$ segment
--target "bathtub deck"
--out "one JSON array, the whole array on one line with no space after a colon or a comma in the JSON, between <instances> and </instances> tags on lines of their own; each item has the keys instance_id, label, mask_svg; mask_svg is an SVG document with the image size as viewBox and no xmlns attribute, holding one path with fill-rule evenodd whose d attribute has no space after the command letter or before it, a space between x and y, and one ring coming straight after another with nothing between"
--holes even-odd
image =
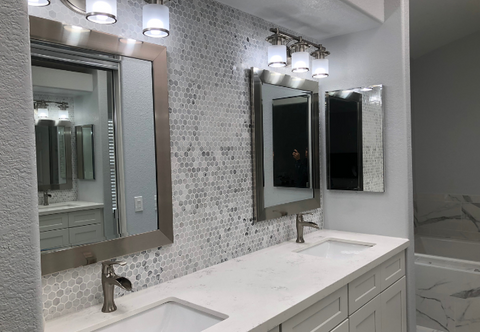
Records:
<instances>
[{"instance_id":1,"label":"bathtub deck","mask_svg":"<svg viewBox=\"0 0 480 332\"><path fill-rule=\"evenodd\" d=\"M417 326L417 332L444 332L442 331L441 331L433 329L420 326Z\"/></svg>"}]
</instances>

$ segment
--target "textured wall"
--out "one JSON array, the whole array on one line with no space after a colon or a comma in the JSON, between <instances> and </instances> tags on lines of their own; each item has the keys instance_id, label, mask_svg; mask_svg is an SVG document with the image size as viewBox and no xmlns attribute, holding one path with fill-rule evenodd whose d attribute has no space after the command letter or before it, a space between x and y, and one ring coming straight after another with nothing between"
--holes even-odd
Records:
<instances>
[{"instance_id":1,"label":"textured wall","mask_svg":"<svg viewBox=\"0 0 480 332\"><path fill-rule=\"evenodd\" d=\"M286 217L253 225L252 157L249 76L246 70L253 66L266 68L267 35L272 24L210 0L176 0L168 3L171 9L171 35L166 40L145 39L141 33L141 11L143 0L118 0L118 23L112 26L102 26L89 23L81 16L69 10L57 0L48 7L29 9L32 15L53 19L131 38L161 43L167 46L168 56L169 93L175 244L122 258L128 262L127 266L117 270L132 280L134 289L139 290L284 241L295 236L294 217ZM42 277L44 314L47 319L102 302L99 264L95 264ZM320 209L309 220L322 223L322 213Z\"/></svg>"},{"instance_id":2,"label":"textured wall","mask_svg":"<svg viewBox=\"0 0 480 332\"><path fill-rule=\"evenodd\" d=\"M320 86L327 91L376 84L384 84L385 134L385 193L345 192L324 190L324 211L326 228L401 237L413 239L413 198L411 162L411 129L409 97L409 43L408 0L385 0L385 23L379 28L322 41L331 53L330 68L331 76ZM409 331L415 331L415 281L412 243L407 255L408 289ZM325 177L321 185L325 188ZM327 169L324 162L322 170Z\"/></svg>"},{"instance_id":3,"label":"textured wall","mask_svg":"<svg viewBox=\"0 0 480 332\"><path fill-rule=\"evenodd\" d=\"M33 100L30 76L30 68L27 11L26 1L3 0L0 12L0 82L0 196L0 279L2 283L0 290L0 331L7 332L41 331L43 326L40 298L40 264L36 180L34 136Z\"/></svg>"}]
</instances>

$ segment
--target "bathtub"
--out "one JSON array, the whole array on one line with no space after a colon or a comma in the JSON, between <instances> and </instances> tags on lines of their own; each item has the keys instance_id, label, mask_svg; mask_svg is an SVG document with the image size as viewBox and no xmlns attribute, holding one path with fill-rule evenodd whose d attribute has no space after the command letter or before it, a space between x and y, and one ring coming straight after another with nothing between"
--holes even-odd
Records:
<instances>
[{"instance_id":1,"label":"bathtub","mask_svg":"<svg viewBox=\"0 0 480 332\"><path fill-rule=\"evenodd\" d=\"M480 243L449 239L445 239L420 236L416 236L415 240L416 288L417 316L417 325L431 328L437 330L451 332L480 332Z\"/></svg>"}]
</instances>

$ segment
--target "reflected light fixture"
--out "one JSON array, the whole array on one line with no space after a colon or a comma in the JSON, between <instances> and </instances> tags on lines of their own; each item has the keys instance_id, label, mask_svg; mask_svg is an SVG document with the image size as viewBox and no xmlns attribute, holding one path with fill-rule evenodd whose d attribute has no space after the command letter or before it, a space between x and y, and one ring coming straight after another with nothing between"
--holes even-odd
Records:
<instances>
[{"instance_id":1,"label":"reflected light fixture","mask_svg":"<svg viewBox=\"0 0 480 332\"><path fill-rule=\"evenodd\" d=\"M281 67L287 67L287 48L286 43L288 42L288 38L280 34L278 28L276 33L266 38L266 40L272 44L268 48L268 66L276 68Z\"/></svg>"},{"instance_id":2,"label":"reflected light fixture","mask_svg":"<svg viewBox=\"0 0 480 332\"><path fill-rule=\"evenodd\" d=\"M310 54L306 51L309 45L303 41L302 37L300 37L300 40L296 43L292 45L292 72L297 73L304 73L310 71Z\"/></svg>"},{"instance_id":3,"label":"reflected light fixture","mask_svg":"<svg viewBox=\"0 0 480 332\"><path fill-rule=\"evenodd\" d=\"M117 0L86 0L86 19L92 22L100 24L113 24L117 22Z\"/></svg>"},{"instance_id":4,"label":"reflected light fixture","mask_svg":"<svg viewBox=\"0 0 480 332\"><path fill-rule=\"evenodd\" d=\"M37 114L38 118L43 119L44 119L48 118L48 106L47 102L43 101L37 101L34 103L34 107L37 111Z\"/></svg>"},{"instance_id":5,"label":"reflected light fixture","mask_svg":"<svg viewBox=\"0 0 480 332\"><path fill-rule=\"evenodd\" d=\"M329 60L325 58L331 53L327 51L326 51L325 47L324 47L320 45L321 47L315 51L311 53L311 54L314 59L312 62L312 78L324 78L329 76Z\"/></svg>"},{"instance_id":6,"label":"reflected light fixture","mask_svg":"<svg viewBox=\"0 0 480 332\"><path fill-rule=\"evenodd\" d=\"M38 7L46 6L50 5L50 0L28 0L28 5Z\"/></svg>"},{"instance_id":7,"label":"reflected light fixture","mask_svg":"<svg viewBox=\"0 0 480 332\"><path fill-rule=\"evenodd\" d=\"M57 102L58 106L60 110L59 111L59 118L60 120L64 120L68 119L68 109L69 107L67 102Z\"/></svg>"},{"instance_id":8,"label":"reflected light fixture","mask_svg":"<svg viewBox=\"0 0 480 332\"><path fill-rule=\"evenodd\" d=\"M150 4L144 5L143 10L143 34L146 36L156 38L163 38L169 36L169 8L163 4L167 0L152 0Z\"/></svg>"}]
</instances>

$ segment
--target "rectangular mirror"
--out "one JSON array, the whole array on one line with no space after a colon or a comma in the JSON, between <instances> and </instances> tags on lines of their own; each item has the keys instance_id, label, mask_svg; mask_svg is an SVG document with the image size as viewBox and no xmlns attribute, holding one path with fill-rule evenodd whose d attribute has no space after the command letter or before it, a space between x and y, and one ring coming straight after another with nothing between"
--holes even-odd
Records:
<instances>
[{"instance_id":1,"label":"rectangular mirror","mask_svg":"<svg viewBox=\"0 0 480 332\"><path fill-rule=\"evenodd\" d=\"M318 144L319 140L318 127L318 82L293 77L252 67L251 71L252 87L252 115L255 129L253 137L254 145L255 213L256 221L262 221L313 209L320 207L319 164Z\"/></svg>"},{"instance_id":2,"label":"rectangular mirror","mask_svg":"<svg viewBox=\"0 0 480 332\"><path fill-rule=\"evenodd\" d=\"M94 130L93 125L75 126L76 145L77 151L77 175L78 179L89 180L95 180L94 149Z\"/></svg>"},{"instance_id":3,"label":"rectangular mirror","mask_svg":"<svg viewBox=\"0 0 480 332\"><path fill-rule=\"evenodd\" d=\"M142 42L130 43L117 36L86 29L71 29L59 22L30 16L30 27L32 51L32 78L34 99L40 101L33 112L39 123L49 123L57 128L36 136L57 135L53 149L62 150L57 147L70 146L71 154L60 152L53 162L43 162L45 174L59 174L60 183L70 173L65 165L70 163L71 188L39 188L40 243L42 252L42 273L47 274L173 243L171 174L166 47ZM67 138L69 132L64 125L68 121L76 134ZM44 158L41 152L36 157Z\"/></svg>"},{"instance_id":4,"label":"rectangular mirror","mask_svg":"<svg viewBox=\"0 0 480 332\"><path fill-rule=\"evenodd\" d=\"M382 98L383 88L382 84L365 87L343 90L330 91L326 92L326 139L327 161L327 190L346 190L372 192L384 192L384 156L383 133L383 103Z\"/></svg>"}]
</instances>

